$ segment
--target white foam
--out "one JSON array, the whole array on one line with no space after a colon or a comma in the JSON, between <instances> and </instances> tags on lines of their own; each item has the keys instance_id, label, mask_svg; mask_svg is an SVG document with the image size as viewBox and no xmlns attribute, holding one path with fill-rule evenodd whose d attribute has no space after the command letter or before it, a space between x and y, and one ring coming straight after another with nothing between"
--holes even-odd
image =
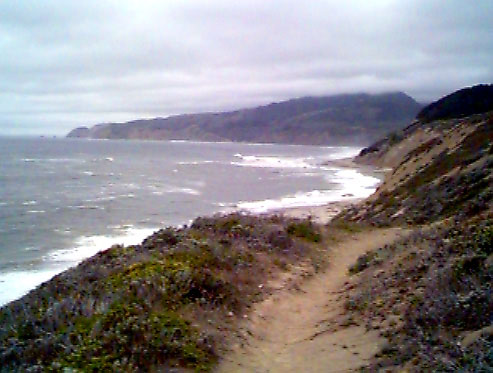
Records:
<instances>
[{"instance_id":1,"label":"white foam","mask_svg":"<svg viewBox=\"0 0 493 373\"><path fill-rule=\"evenodd\" d=\"M240 161L231 162L231 165L246 167L273 168L316 168L307 162L308 158L293 158L273 156L263 156L243 155L238 153L233 156L240 159Z\"/></svg>"},{"instance_id":2,"label":"white foam","mask_svg":"<svg viewBox=\"0 0 493 373\"><path fill-rule=\"evenodd\" d=\"M15 271L3 273L0 274L0 306L1 306L26 294L40 284L50 279L62 271L59 269L55 269L51 270L31 271Z\"/></svg>"},{"instance_id":3,"label":"white foam","mask_svg":"<svg viewBox=\"0 0 493 373\"><path fill-rule=\"evenodd\" d=\"M187 187L180 187L167 185L163 186L159 186L151 185L147 188L152 191L151 193L155 195L162 195L166 193L177 193L193 195L199 195L202 193L201 192L195 189Z\"/></svg>"},{"instance_id":4,"label":"white foam","mask_svg":"<svg viewBox=\"0 0 493 373\"><path fill-rule=\"evenodd\" d=\"M76 205L74 206L69 206L67 207L73 209L88 210L104 210L105 208L101 206L82 205Z\"/></svg>"},{"instance_id":5,"label":"white foam","mask_svg":"<svg viewBox=\"0 0 493 373\"><path fill-rule=\"evenodd\" d=\"M218 161L208 160L203 160L201 161L181 161L176 163L179 165L201 165L206 164L219 163Z\"/></svg>"},{"instance_id":6,"label":"white foam","mask_svg":"<svg viewBox=\"0 0 493 373\"><path fill-rule=\"evenodd\" d=\"M26 201L22 203L25 207L26 206L36 205L38 202L34 200L29 200L31 201Z\"/></svg>"},{"instance_id":7,"label":"white foam","mask_svg":"<svg viewBox=\"0 0 493 373\"><path fill-rule=\"evenodd\" d=\"M362 148L360 147L334 147L331 149L337 149L337 151L333 152L327 156L326 155L325 159L334 160L350 158L357 156L360 152Z\"/></svg>"},{"instance_id":8,"label":"white foam","mask_svg":"<svg viewBox=\"0 0 493 373\"><path fill-rule=\"evenodd\" d=\"M26 212L29 212L27 213L38 214L44 213L47 211L43 210L30 210Z\"/></svg>"},{"instance_id":9,"label":"white foam","mask_svg":"<svg viewBox=\"0 0 493 373\"><path fill-rule=\"evenodd\" d=\"M106 249L116 244L121 244L126 246L139 244L147 237L156 231L158 229L148 228L137 228L130 226L123 226L124 228L122 233L118 235L108 236L103 235L83 236L76 240L74 248L56 251L51 253L44 257L44 261L61 262L74 264L94 255L98 252Z\"/></svg>"},{"instance_id":10,"label":"white foam","mask_svg":"<svg viewBox=\"0 0 493 373\"><path fill-rule=\"evenodd\" d=\"M81 163L85 163L85 160L81 159L73 158L22 158L21 160L24 162L30 163L45 162L53 162L57 163L62 162Z\"/></svg>"},{"instance_id":11,"label":"white foam","mask_svg":"<svg viewBox=\"0 0 493 373\"><path fill-rule=\"evenodd\" d=\"M241 202L237 204L237 208L254 213L259 213L286 208L316 206L324 205L328 203L368 197L373 193L380 180L376 178L359 173L357 170L347 169L334 169L334 175L327 180L338 185L330 190L315 190L308 192L301 192L276 199L268 199L259 201Z\"/></svg>"},{"instance_id":12,"label":"white foam","mask_svg":"<svg viewBox=\"0 0 493 373\"><path fill-rule=\"evenodd\" d=\"M93 199L88 199L83 202L86 202L91 203L96 202L111 201L116 199L116 197L114 196L102 196L104 197L100 197Z\"/></svg>"},{"instance_id":13,"label":"white foam","mask_svg":"<svg viewBox=\"0 0 493 373\"><path fill-rule=\"evenodd\" d=\"M198 191L194 189L190 188L174 188L176 189L171 189L166 192L171 193L181 193L193 195L198 195L202 194Z\"/></svg>"}]
</instances>

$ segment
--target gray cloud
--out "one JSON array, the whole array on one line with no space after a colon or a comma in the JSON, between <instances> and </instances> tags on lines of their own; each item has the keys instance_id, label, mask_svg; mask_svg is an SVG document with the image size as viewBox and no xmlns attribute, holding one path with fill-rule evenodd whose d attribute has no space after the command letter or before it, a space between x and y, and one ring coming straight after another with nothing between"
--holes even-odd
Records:
<instances>
[{"instance_id":1,"label":"gray cloud","mask_svg":"<svg viewBox=\"0 0 493 373\"><path fill-rule=\"evenodd\" d=\"M5 0L0 3L0 133L64 133L75 126L189 112L231 109L299 96L355 92L375 92L401 90L422 101L430 101L463 86L493 82L493 2L385 0L372 2L357 0L343 2L323 0L304 3L289 0L213 1L206 2L175 0L69 2L60 0L24 1Z\"/></svg>"}]
</instances>

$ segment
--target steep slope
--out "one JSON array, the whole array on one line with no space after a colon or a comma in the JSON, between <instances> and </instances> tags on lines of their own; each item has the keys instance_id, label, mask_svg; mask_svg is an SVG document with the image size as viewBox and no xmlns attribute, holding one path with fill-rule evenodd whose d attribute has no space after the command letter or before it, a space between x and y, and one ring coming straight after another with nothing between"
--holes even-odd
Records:
<instances>
[{"instance_id":1,"label":"steep slope","mask_svg":"<svg viewBox=\"0 0 493 373\"><path fill-rule=\"evenodd\" d=\"M370 250L359 258L351 269L352 276L345 296L347 317L360 325L365 325L367 330L379 330L381 337L387 338L388 342L369 364L368 371L405 372L435 371L440 372L493 372L493 144L493 112L480 112L491 108L481 103L493 101L493 90L479 86L457 92L444 98L424 109L420 118L402 132L383 139L361 152L356 161L392 168L376 193L361 206L342 213L332 224L340 225L358 222L364 225L406 225L414 230L412 234L376 250Z\"/></svg>"},{"instance_id":2,"label":"steep slope","mask_svg":"<svg viewBox=\"0 0 493 373\"><path fill-rule=\"evenodd\" d=\"M478 89L468 89L470 96L464 96L464 91L459 91L462 99L459 103L455 94L446 97L424 109L424 113L432 112L431 108L447 107L441 114L447 119L442 118L439 111L434 111L436 120L430 121L418 120L400 132L386 138L363 150L355 161L364 164L368 164L391 169L383 183L361 209L349 211L345 214L344 219L355 221L365 221L380 225L387 225L397 223L424 223L433 221L459 213L472 215L491 206L493 194L492 180L493 158L493 112L480 113L465 117L448 119L451 112L469 112L478 107L473 100L479 92L484 92L484 86L478 86ZM492 96L482 97L482 102L489 102L493 96L493 90L485 90ZM453 105L461 107L452 110Z\"/></svg>"},{"instance_id":3,"label":"steep slope","mask_svg":"<svg viewBox=\"0 0 493 373\"><path fill-rule=\"evenodd\" d=\"M158 118L147 120L138 120L125 123L116 123L100 124L91 128L81 127L70 132L67 137L126 139L152 139L156 140L177 139L217 141L265 142L311 144L367 144L389 132L397 130L414 117L422 106L404 93L389 93L378 95L359 94L322 97L308 97L281 102L255 108L222 113L210 113L174 116L166 118Z\"/></svg>"}]
</instances>

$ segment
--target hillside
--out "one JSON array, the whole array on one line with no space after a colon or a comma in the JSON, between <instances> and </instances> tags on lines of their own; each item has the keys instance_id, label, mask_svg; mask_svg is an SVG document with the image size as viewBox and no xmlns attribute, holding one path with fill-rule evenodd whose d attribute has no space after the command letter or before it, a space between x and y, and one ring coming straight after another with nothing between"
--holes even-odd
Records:
<instances>
[{"instance_id":1,"label":"hillside","mask_svg":"<svg viewBox=\"0 0 493 373\"><path fill-rule=\"evenodd\" d=\"M378 225L385 225L399 223L409 223L420 224L459 214L472 215L490 207L493 194L492 181L493 155L493 111L481 112L481 109L493 110L492 105L476 110L477 105L473 99L480 92L484 91L484 86L478 86L467 91L469 95L464 96L464 91L459 91L463 100L457 101L457 94L449 95L424 109L422 113L430 112L431 108L455 106L455 112L474 112L469 117L451 118L449 108L442 112L435 110L435 121L418 120L399 133L395 133L367 148L363 149L355 161L359 163L392 169L374 195L357 211L347 212L347 219L357 221L362 220ZM493 103L493 90L489 89L489 95L482 96L483 101Z\"/></svg>"},{"instance_id":2,"label":"hillside","mask_svg":"<svg viewBox=\"0 0 493 373\"><path fill-rule=\"evenodd\" d=\"M343 212L332 224L356 224L366 226L405 226L413 230L410 235L374 250L370 250L360 257L350 270L353 275L344 295L347 316L370 330L378 330L388 341L371 361L368 370L421 372L426 371L452 372L459 371L489 372L493 370L493 115L493 93L490 86L478 86L459 91L436 102L423 110L418 120L401 132L388 137L363 150L357 158L357 162L391 168L377 192L361 205Z\"/></svg>"},{"instance_id":3,"label":"hillside","mask_svg":"<svg viewBox=\"0 0 493 373\"><path fill-rule=\"evenodd\" d=\"M433 120L419 119L363 150L354 161L388 169L384 181L372 197L346 209L326 225L314 224L314 220L271 216L232 215L197 218L190 227L161 229L140 245L111 247L47 282L20 299L0 308L0 367L6 371L158 371L319 372L363 371L408 372L488 372L493 371L493 111L475 102L479 94L483 102L490 102L490 93L480 86L447 96L422 111L428 113L433 107Z\"/></svg>"},{"instance_id":4,"label":"hillside","mask_svg":"<svg viewBox=\"0 0 493 373\"><path fill-rule=\"evenodd\" d=\"M124 247L118 245L101 252L77 266L58 275L20 299L0 308L0 371L64 371L68 368L94 372L107 371L163 371L210 370L226 347L226 338L236 332L236 325L252 304L264 298L272 289L267 282L302 263L306 273L318 271L325 266L324 249L321 245L323 238L320 228L307 221L277 217L260 218L233 214L225 217L197 218L190 227L181 229L169 228L160 230L148 238L140 245Z\"/></svg>"},{"instance_id":5,"label":"hillside","mask_svg":"<svg viewBox=\"0 0 493 373\"><path fill-rule=\"evenodd\" d=\"M413 118L421 108L420 104L403 93L389 93L377 95L358 94L300 98L253 108L221 113L210 113L183 115L145 120L136 120L132 122L99 124L89 128L85 127L77 128L69 133L68 137L117 139L190 140L288 143L325 145L332 144L352 144L363 145L368 144L390 132L401 128Z\"/></svg>"}]
</instances>

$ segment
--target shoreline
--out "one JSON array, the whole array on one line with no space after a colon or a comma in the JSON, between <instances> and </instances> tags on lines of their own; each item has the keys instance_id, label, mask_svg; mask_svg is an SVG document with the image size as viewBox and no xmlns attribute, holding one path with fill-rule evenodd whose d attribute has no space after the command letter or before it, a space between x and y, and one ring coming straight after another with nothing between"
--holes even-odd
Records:
<instances>
[{"instance_id":1,"label":"shoreline","mask_svg":"<svg viewBox=\"0 0 493 373\"><path fill-rule=\"evenodd\" d=\"M87 259L115 244L140 244L143 240L151 235L148 228L141 228L147 232L143 239L140 233L138 243L133 235L128 235L123 241L122 236L84 236L79 238L75 246L58 252L49 253L49 257L53 257L58 269L51 267L41 268L34 271L15 271L3 273L0 277L2 283L13 276L17 276L21 273L31 275L32 279L29 286L27 284L12 293L12 289L0 289L0 307L20 298L44 282L51 280L54 276L76 266ZM227 212L216 212L220 214L227 214L235 212L245 211L250 215L259 217L277 214L289 217L302 219L311 217L314 222L324 225L343 210L348 207L359 203L367 198L354 196L348 190L348 195L343 195L343 199L329 202L319 205L311 205L291 207L278 207L262 212L257 212L239 209L234 209ZM381 173L379 174L371 167L359 165L353 162L353 157L333 160L325 160L320 163L321 167L331 167L348 170L354 170L366 176L381 178ZM90 256L85 251L81 251L90 248ZM187 226L187 222L176 226ZM73 256L78 256L74 261ZM155 228L156 232L161 228ZM96 247L99 242L100 248Z\"/></svg>"},{"instance_id":2,"label":"shoreline","mask_svg":"<svg viewBox=\"0 0 493 373\"><path fill-rule=\"evenodd\" d=\"M318 206L311 206L295 207L276 210L264 215L280 214L286 217L304 219L309 218L314 222L323 225L327 224L337 215L348 207L357 205L366 199L364 198L355 198L350 200L330 202L324 205ZM261 216L265 214L257 214Z\"/></svg>"},{"instance_id":3,"label":"shoreline","mask_svg":"<svg viewBox=\"0 0 493 373\"><path fill-rule=\"evenodd\" d=\"M280 214L288 217L301 219L310 218L316 223L324 225L328 224L334 217L347 208L351 206L355 206L366 200L369 196L367 197L357 197L331 202L318 206L311 206L289 207L276 209L259 215L265 215ZM376 186L375 190L383 181L386 171L381 169L377 169L371 166L359 164L354 162L354 157L345 158L325 161L322 165L325 166L331 166L344 169L356 170L366 176L371 176L379 179L380 183Z\"/></svg>"}]
</instances>

